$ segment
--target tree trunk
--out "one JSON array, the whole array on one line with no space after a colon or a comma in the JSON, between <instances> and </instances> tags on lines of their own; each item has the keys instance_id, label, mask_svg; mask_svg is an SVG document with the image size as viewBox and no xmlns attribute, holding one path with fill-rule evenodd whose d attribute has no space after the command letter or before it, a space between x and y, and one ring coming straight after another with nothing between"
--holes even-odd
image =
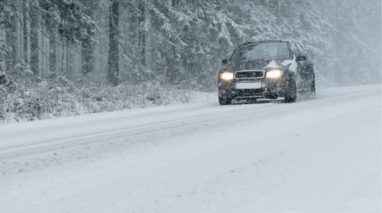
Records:
<instances>
[{"instance_id":1,"label":"tree trunk","mask_svg":"<svg viewBox=\"0 0 382 213\"><path fill-rule=\"evenodd\" d=\"M31 51L30 58L30 63L32 72L36 75L40 74L39 73L39 40L38 35L39 21L38 14L37 1L31 1L30 6L30 53Z\"/></svg>"},{"instance_id":2,"label":"tree trunk","mask_svg":"<svg viewBox=\"0 0 382 213\"><path fill-rule=\"evenodd\" d=\"M140 73L140 80L144 80L147 78L146 74L148 62L148 51L147 47L148 39L147 33L148 29L147 30L149 22L146 19L147 11L146 4L145 0L140 0L139 3L138 8L140 15L139 13L138 24L138 41L139 47L138 45L139 53L139 57L140 67L139 65Z\"/></svg>"},{"instance_id":3,"label":"tree trunk","mask_svg":"<svg viewBox=\"0 0 382 213\"><path fill-rule=\"evenodd\" d=\"M53 29L50 33L49 31L49 68L50 73L56 73L57 66L56 51L57 53L56 46L56 34Z\"/></svg>"},{"instance_id":4,"label":"tree trunk","mask_svg":"<svg viewBox=\"0 0 382 213\"><path fill-rule=\"evenodd\" d=\"M28 7L27 0L24 0L23 3L23 26L22 24L23 30L23 59L25 64L27 64L29 63L28 56Z\"/></svg>"},{"instance_id":5,"label":"tree trunk","mask_svg":"<svg viewBox=\"0 0 382 213\"><path fill-rule=\"evenodd\" d=\"M82 39L81 46L82 67L82 73L85 75L92 72L94 69L94 43L92 39L93 39L94 33L93 31L88 30L86 34L85 38ZM85 5L86 9L85 11L86 15L92 19L94 19L94 11L98 2L99 1L93 0L82 0L82 3Z\"/></svg>"},{"instance_id":6,"label":"tree trunk","mask_svg":"<svg viewBox=\"0 0 382 213\"><path fill-rule=\"evenodd\" d=\"M73 76L71 65L71 60L70 56L71 48L71 44L67 39L66 43L65 60L65 69L66 77L70 78L71 79L72 79L74 75Z\"/></svg>"},{"instance_id":7,"label":"tree trunk","mask_svg":"<svg viewBox=\"0 0 382 213\"><path fill-rule=\"evenodd\" d=\"M146 44L146 35L144 27L145 23L145 1L143 0L141 0L139 3L140 18L139 19L139 35L140 53L140 58L141 66L144 67L146 66L146 57L145 59L146 53L146 48L145 50Z\"/></svg>"},{"instance_id":8,"label":"tree trunk","mask_svg":"<svg viewBox=\"0 0 382 213\"><path fill-rule=\"evenodd\" d=\"M109 48L108 69L108 81L114 85L117 85L119 80L119 34L118 30L119 26L119 0L111 0L110 8L109 25Z\"/></svg>"},{"instance_id":9,"label":"tree trunk","mask_svg":"<svg viewBox=\"0 0 382 213\"><path fill-rule=\"evenodd\" d=\"M173 0L171 1L171 5L173 8L177 8L179 4L179 0Z\"/></svg>"},{"instance_id":10,"label":"tree trunk","mask_svg":"<svg viewBox=\"0 0 382 213\"><path fill-rule=\"evenodd\" d=\"M94 69L94 45L90 36L86 36L86 37L82 42L81 52L82 60L82 71L83 75L85 75L92 72Z\"/></svg>"},{"instance_id":11,"label":"tree trunk","mask_svg":"<svg viewBox=\"0 0 382 213\"><path fill-rule=\"evenodd\" d=\"M16 63L17 53L17 45L16 47L17 41L17 22L16 18L17 12L14 6L15 5L10 5L11 9L10 10L6 10L5 14L6 28L6 33L5 37L7 48L8 46L8 50L6 53L5 61L6 63L6 70L10 71L14 69Z\"/></svg>"}]
</instances>

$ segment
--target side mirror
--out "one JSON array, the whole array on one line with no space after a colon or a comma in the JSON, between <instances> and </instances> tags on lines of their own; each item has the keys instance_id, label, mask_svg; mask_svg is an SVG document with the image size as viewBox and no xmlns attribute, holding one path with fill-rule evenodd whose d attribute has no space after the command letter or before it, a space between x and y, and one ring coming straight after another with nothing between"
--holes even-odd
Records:
<instances>
[{"instance_id":1,"label":"side mirror","mask_svg":"<svg viewBox=\"0 0 382 213\"><path fill-rule=\"evenodd\" d=\"M228 60L227 59L223 59L222 61L222 65L227 65L228 64Z\"/></svg>"},{"instance_id":2,"label":"side mirror","mask_svg":"<svg viewBox=\"0 0 382 213\"><path fill-rule=\"evenodd\" d=\"M296 57L296 62L305 61L307 60L307 57L303 55L300 55Z\"/></svg>"}]
</instances>

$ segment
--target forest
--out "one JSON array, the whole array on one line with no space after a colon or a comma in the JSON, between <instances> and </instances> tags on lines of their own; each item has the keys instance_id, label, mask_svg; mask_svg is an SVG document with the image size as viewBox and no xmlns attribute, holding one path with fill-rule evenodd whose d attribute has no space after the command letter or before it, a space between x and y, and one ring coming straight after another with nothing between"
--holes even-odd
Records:
<instances>
[{"instance_id":1,"label":"forest","mask_svg":"<svg viewBox=\"0 0 382 213\"><path fill-rule=\"evenodd\" d=\"M222 59L228 57L235 47L243 42L267 39L292 39L300 41L308 48L309 55L314 61L318 84L323 86L353 84L381 83L381 3L377 0L360 1L356 0L240 0L236 1L216 0L78 0L0 0L0 122L41 119L64 116L167 104L174 102L190 102L193 97L192 91L214 91L216 86L216 74Z\"/></svg>"}]
</instances>

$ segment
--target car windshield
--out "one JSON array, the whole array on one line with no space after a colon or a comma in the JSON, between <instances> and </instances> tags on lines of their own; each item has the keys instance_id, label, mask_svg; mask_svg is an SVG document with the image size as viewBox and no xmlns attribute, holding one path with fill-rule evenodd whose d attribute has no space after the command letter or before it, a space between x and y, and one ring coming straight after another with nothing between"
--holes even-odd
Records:
<instances>
[{"instance_id":1,"label":"car windshield","mask_svg":"<svg viewBox=\"0 0 382 213\"><path fill-rule=\"evenodd\" d=\"M231 58L231 60L235 62L244 61L253 61L259 59L270 59L274 60L279 59L286 59L290 57L290 54L287 42L266 42L262 43L254 43L245 45L238 48L234 53Z\"/></svg>"}]
</instances>

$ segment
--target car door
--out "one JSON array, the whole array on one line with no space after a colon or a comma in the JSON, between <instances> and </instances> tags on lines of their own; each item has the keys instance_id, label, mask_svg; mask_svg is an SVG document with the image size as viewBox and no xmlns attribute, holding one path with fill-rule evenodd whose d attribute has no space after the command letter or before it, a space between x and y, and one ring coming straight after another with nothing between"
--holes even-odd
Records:
<instances>
[{"instance_id":1,"label":"car door","mask_svg":"<svg viewBox=\"0 0 382 213\"><path fill-rule=\"evenodd\" d=\"M309 54L306 48L301 44L300 44L302 48L303 52L303 53L306 57L306 60L304 65L305 67L304 71L305 79L306 84L307 82L306 89L310 91L312 87L313 84L314 86L315 76L314 69L314 65L312 59Z\"/></svg>"},{"instance_id":2,"label":"car door","mask_svg":"<svg viewBox=\"0 0 382 213\"><path fill-rule=\"evenodd\" d=\"M303 86L304 80L303 75L304 63L301 61L300 61L298 57L302 55L301 48L300 49L295 41L292 41L291 44L291 49L294 55L294 58L296 62L297 66L296 72L297 71L296 76L296 80L298 91Z\"/></svg>"},{"instance_id":3,"label":"car door","mask_svg":"<svg viewBox=\"0 0 382 213\"><path fill-rule=\"evenodd\" d=\"M312 75L314 76L313 71L313 64L310 59L306 50L301 43L296 43L296 46L298 54L296 59L298 66L298 74L300 79L299 86L299 90L301 91L305 91L310 90Z\"/></svg>"}]
</instances>

